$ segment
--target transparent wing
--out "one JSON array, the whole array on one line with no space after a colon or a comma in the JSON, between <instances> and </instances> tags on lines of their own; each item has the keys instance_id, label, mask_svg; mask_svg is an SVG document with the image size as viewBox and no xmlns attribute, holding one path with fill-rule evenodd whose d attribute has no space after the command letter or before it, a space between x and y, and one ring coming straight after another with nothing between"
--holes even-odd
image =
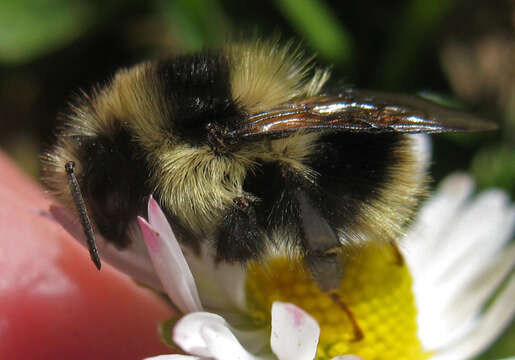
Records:
<instances>
[{"instance_id":1,"label":"transparent wing","mask_svg":"<svg viewBox=\"0 0 515 360\"><path fill-rule=\"evenodd\" d=\"M326 130L379 133L384 132L423 133L461 132L490 130L497 129L496 125L469 114L442 106L417 96L357 90L344 91L335 95L321 95L288 103L279 108L249 116L244 123L237 128L226 131L225 135L232 138L246 138L258 136L269 136L280 137L294 131L303 130L313 131L320 130Z\"/></svg>"}]
</instances>

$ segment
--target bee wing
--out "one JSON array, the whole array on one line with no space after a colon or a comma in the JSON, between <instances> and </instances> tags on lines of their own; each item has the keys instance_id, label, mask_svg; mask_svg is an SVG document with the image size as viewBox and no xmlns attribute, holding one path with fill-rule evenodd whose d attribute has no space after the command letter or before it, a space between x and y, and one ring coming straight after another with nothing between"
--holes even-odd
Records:
<instances>
[{"instance_id":1,"label":"bee wing","mask_svg":"<svg viewBox=\"0 0 515 360\"><path fill-rule=\"evenodd\" d=\"M321 130L380 133L385 132L422 133L461 132L473 131L492 130L496 128L495 124L482 120L472 115L445 107L416 96L357 90L345 90L338 95L321 95L289 103L279 108L249 116L243 125L226 132L227 136L235 138L249 138L259 136L284 136L293 131L304 130L312 131Z\"/></svg>"}]
</instances>

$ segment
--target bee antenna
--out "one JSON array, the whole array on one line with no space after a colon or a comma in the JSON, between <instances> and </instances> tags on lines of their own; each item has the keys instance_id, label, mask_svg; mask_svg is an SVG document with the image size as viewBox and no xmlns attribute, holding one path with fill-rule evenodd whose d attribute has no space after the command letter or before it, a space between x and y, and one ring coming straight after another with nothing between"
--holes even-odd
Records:
<instances>
[{"instance_id":1,"label":"bee antenna","mask_svg":"<svg viewBox=\"0 0 515 360\"><path fill-rule=\"evenodd\" d=\"M101 268L101 262L95 240L95 236L93 230L87 211L81 191L80 187L74 172L75 164L73 161L68 161L65 165L65 169L68 176L68 180L71 194L72 194L73 200L76 206L83 229L86 236L88 247L91 259L99 271Z\"/></svg>"}]
</instances>

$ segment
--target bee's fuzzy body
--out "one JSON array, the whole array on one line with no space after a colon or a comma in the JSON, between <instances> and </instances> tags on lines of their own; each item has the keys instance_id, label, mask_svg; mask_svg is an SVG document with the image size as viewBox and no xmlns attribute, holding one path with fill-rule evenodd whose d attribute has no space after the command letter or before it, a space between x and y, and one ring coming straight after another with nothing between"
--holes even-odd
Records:
<instances>
[{"instance_id":1,"label":"bee's fuzzy body","mask_svg":"<svg viewBox=\"0 0 515 360\"><path fill-rule=\"evenodd\" d=\"M142 241L135 225L137 215L144 215L148 196L152 193L165 211L182 242L193 245L203 240L210 244L219 260L244 263L253 259L259 260L271 252L285 252L291 256L317 260L347 245L358 245L367 241L391 242L399 238L417 203L425 193L426 178L410 136L401 132L360 132L326 128L316 131L301 129L276 136L264 136L225 143L208 131L213 123L217 129L243 128L250 115L277 108L289 103L323 94L329 75L328 71L315 69L291 45L280 46L273 42L257 41L250 44L235 44L213 50L147 63L119 71L110 83L89 95L83 95L73 108L54 148L44 156L45 181L67 208L74 209L73 199L69 191L65 163L75 161L76 177L84 195L86 206L97 231L121 249L135 241Z\"/></svg>"}]
</instances>

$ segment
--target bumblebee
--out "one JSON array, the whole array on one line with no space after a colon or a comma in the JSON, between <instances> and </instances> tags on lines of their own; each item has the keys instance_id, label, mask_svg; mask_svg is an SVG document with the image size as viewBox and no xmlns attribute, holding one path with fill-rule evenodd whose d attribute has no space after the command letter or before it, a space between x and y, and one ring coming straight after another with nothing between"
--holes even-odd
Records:
<instances>
[{"instance_id":1,"label":"bumblebee","mask_svg":"<svg viewBox=\"0 0 515 360\"><path fill-rule=\"evenodd\" d=\"M220 48L148 62L118 72L106 86L94 90L91 95L83 94L72 107L55 147L44 156L45 182L64 205L73 210L77 207L88 238L92 257L100 269L100 261L95 249L93 229L122 251L132 243L142 241L136 217L145 213L148 196L152 194L160 204L182 243L193 248L206 243L218 261L246 264L278 251L303 260L321 289L328 290L338 286L342 266L339 258L346 249L369 241L395 243L425 191L427 179L410 134L488 130L495 127L473 116L437 105L418 97L343 88L336 89L328 87L329 71L317 68L291 45L280 46L276 42L256 41L250 43L231 43Z\"/></svg>"}]
</instances>

